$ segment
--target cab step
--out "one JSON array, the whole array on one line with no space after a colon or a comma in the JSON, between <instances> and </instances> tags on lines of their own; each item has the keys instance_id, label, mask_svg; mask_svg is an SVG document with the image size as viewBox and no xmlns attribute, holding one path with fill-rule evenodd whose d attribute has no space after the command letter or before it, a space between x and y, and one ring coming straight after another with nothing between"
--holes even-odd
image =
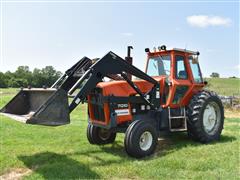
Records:
<instances>
[{"instance_id":1,"label":"cab step","mask_svg":"<svg viewBox=\"0 0 240 180\"><path fill-rule=\"evenodd\" d=\"M168 107L169 124L169 131L172 132L179 132L186 131L187 129L187 119L185 107L181 107L180 115L176 116L173 116L171 113L171 109L172 108Z\"/></svg>"}]
</instances>

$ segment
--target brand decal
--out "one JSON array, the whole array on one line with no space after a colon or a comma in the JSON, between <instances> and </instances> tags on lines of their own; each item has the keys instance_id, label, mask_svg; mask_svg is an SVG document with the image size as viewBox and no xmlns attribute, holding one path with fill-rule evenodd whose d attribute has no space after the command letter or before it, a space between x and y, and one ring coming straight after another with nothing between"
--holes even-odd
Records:
<instances>
[{"instance_id":1,"label":"brand decal","mask_svg":"<svg viewBox=\"0 0 240 180\"><path fill-rule=\"evenodd\" d=\"M116 109L115 112L117 115L118 116L122 116L131 114L129 113L129 109Z\"/></svg>"}]
</instances>

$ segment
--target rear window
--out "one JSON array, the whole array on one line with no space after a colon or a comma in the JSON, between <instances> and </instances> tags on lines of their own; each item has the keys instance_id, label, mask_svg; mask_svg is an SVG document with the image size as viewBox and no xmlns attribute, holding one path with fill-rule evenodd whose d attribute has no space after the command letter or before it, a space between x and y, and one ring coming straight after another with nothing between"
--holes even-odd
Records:
<instances>
[{"instance_id":1,"label":"rear window","mask_svg":"<svg viewBox=\"0 0 240 180\"><path fill-rule=\"evenodd\" d=\"M200 69L198 62L195 62L191 56L189 58L189 62L193 76L194 82L198 83L202 83L203 82Z\"/></svg>"}]
</instances>

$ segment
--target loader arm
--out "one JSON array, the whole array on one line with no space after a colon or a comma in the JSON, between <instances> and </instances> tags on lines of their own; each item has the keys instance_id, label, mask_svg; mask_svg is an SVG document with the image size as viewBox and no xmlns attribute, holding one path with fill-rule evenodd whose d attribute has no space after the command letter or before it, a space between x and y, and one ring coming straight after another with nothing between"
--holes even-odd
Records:
<instances>
[{"instance_id":1,"label":"loader arm","mask_svg":"<svg viewBox=\"0 0 240 180\"><path fill-rule=\"evenodd\" d=\"M69 91L70 89L85 72L85 71L89 69L89 67L93 64L92 60L87 57L84 57L80 60L70 68L66 71L65 72L52 86L51 88L60 88L66 90L64 91Z\"/></svg>"},{"instance_id":2,"label":"loader arm","mask_svg":"<svg viewBox=\"0 0 240 180\"><path fill-rule=\"evenodd\" d=\"M51 87L52 88L60 88L66 90L64 91L69 91L72 87L79 79L80 77L84 75L84 74L90 67L92 65L96 62L95 61L86 57L84 57L81 59L64 73ZM120 76L111 74L108 74L107 77L114 80L124 80Z\"/></svg>"},{"instance_id":3,"label":"loader arm","mask_svg":"<svg viewBox=\"0 0 240 180\"><path fill-rule=\"evenodd\" d=\"M91 66L89 68L83 75L74 85L69 91L69 94L72 94L78 87L82 85L81 89L80 90L74 98L69 107L69 111L71 112L72 111L76 108L79 103L84 101L87 95L92 89L96 87L98 83L102 81L104 77L108 77L109 74L116 75L120 74L119 75L125 80L129 83L129 84L143 99L146 102L152 107L154 107L152 103L147 100L144 95L133 82L129 79L123 74L130 74L147 81L153 84L152 90L148 92L151 93L156 93L156 91L159 91L159 86L158 82L148 75L126 61L114 53L110 51L110 52L106 54L106 55ZM155 104L155 108L159 106Z\"/></svg>"}]
</instances>

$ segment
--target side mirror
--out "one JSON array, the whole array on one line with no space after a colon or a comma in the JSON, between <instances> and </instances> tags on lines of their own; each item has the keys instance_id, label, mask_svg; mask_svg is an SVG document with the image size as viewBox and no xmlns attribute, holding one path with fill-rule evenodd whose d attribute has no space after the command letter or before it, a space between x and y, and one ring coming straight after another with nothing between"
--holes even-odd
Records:
<instances>
[{"instance_id":1,"label":"side mirror","mask_svg":"<svg viewBox=\"0 0 240 180\"><path fill-rule=\"evenodd\" d=\"M198 56L193 56L192 59L192 64L198 64L199 63L198 58Z\"/></svg>"}]
</instances>

